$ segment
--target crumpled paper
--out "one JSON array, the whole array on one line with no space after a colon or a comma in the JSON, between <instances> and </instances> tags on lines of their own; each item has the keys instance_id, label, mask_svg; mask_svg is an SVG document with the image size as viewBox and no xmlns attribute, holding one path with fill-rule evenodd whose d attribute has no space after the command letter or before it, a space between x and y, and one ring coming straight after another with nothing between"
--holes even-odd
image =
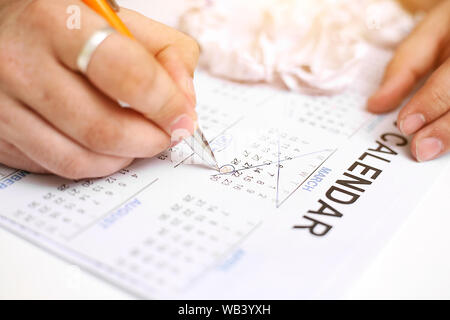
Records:
<instances>
[{"instance_id":1,"label":"crumpled paper","mask_svg":"<svg viewBox=\"0 0 450 320\"><path fill-rule=\"evenodd\" d=\"M183 14L180 20L180 28L198 41L202 50L200 65L214 75L242 82L264 82L284 86L289 89L314 94L331 94L343 91L355 80L371 47L380 47L392 50L415 26L417 19L406 12L393 0L224 0L220 1L208 0L194 0L189 10Z\"/></svg>"}]
</instances>

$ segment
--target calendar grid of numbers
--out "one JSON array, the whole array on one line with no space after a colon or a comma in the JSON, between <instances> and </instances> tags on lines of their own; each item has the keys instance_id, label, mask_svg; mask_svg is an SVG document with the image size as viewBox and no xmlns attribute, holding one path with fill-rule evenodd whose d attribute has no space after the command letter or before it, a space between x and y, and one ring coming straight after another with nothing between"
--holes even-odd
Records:
<instances>
[{"instance_id":1,"label":"calendar grid of numbers","mask_svg":"<svg viewBox=\"0 0 450 320\"><path fill-rule=\"evenodd\" d=\"M83 243L94 228L101 228L108 233L128 217L137 217L140 211L146 230L113 251L105 250L103 263L129 285L137 285L153 296L164 295L184 290L203 274L226 259L250 233L261 225L265 214L243 214L231 206L215 204L214 199L203 196L204 190L186 193L164 207L149 208L143 213L143 205L147 194L151 194L170 178L160 172L172 168L171 178L183 179L184 172L194 170L201 161L186 145L181 144L158 155L152 163L159 168L153 169L142 160L108 177L70 181L55 177L50 178L34 192L8 208L2 214L9 219L36 233L58 242L66 242L77 249L77 242ZM208 80L204 96L200 95L198 107L202 128L207 136L211 137L211 146L220 160L221 166L231 170L223 172L200 169L199 179L206 189L217 188L217 197L221 194L233 201L235 193L250 203L267 203L275 210L298 190L299 186L334 153L333 144L321 145L311 136L299 134L297 126L311 130L321 130L326 134L336 134L346 138L367 119L361 116L356 120L353 110L357 108L358 97L350 95L335 98L311 99L303 97L300 101L290 96L283 100L283 111L287 117L282 125L266 126L243 139L239 139L240 130L247 126L257 126L262 120L257 117L272 107L270 101L277 105L277 91L243 87L220 80L212 81ZM9 179L20 171L1 166L0 179ZM349 114L353 114L350 122L338 124L339 132L334 129L334 123L330 119L344 119ZM30 175L33 180L41 182L47 178ZM191 187L187 182L184 189L188 191ZM335 108L332 112L326 112L330 108Z\"/></svg>"},{"instance_id":2,"label":"calendar grid of numbers","mask_svg":"<svg viewBox=\"0 0 450 320\"><path fill-rule=\"evenodd\" d=\"M387 204L397 205L395 218L400 221L408 211L424 190L410 189L407 202L401 194L390 194L382 184L400 187L401 177L409 177L412 165L406 151L390 146L397 151L395 161L382 162L381 174L377 181L370 181L371 191L359 194L357 206L339 203L327 206L327 190L351 164L387 130L392 134L399 134L393 124L396 116L378 117L364 112L366 96L352 92L326 97L305 96L259 86L248 86L215 79L200 72L196 78L199 90L198 109L200 123L210 141L220 167L219 171L208 167L182 143L150 159L139 159L130 166L107 177L74 181L50 175L38 175L0 165L0 226L9 230L52 252L141 297L148 298L229 298L314 297L341 280L349 279L363 267L357 259L366 260L374 247L380 247L390 233L371 230L392 220L392 212L373 210L376 195L382 196ZM332 229L329 236L320 238L308 232L308 226L300 226L304 215L308 215L310 223L321 224ZM440 172L442 165L436 163L416 171L426 185ZM322 176L311 183L311 179L324 172ZM375 169L380 163L369 163Z\"/></svg>"}]
</instances>

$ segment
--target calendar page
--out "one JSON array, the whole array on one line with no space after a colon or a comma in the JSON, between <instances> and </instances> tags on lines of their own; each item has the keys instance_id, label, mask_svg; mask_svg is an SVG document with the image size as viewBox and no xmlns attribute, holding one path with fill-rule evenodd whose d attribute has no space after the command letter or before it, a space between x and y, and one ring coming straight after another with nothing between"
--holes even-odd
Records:
<instances>
[{"instance_id":1,"label":"calendar page","mask_svg":"<svg viewBox=\"0 0 450 320\"><path fill-rule=\"evenodd\" d=\"M283 298L339 298L407 216L448 162L448 157L420 165L409 156L409 140L401 135L395 124L396 115L374 116L365 111L366 96L351 90L335 96L308 96L261 86L247 86L213 78L200 72L197 76L199 122L211 144L220 165L220 172L204 166L185 144L181 144L151 159L135 161L131 166L108 177L73 181L53 176L44 176L0 166L0 225L14 233L76 265L142 298L236 299ZM376 85L387 58L379 57L366 68L361 85L367 87Z\"/></svg>"}]
</instances>

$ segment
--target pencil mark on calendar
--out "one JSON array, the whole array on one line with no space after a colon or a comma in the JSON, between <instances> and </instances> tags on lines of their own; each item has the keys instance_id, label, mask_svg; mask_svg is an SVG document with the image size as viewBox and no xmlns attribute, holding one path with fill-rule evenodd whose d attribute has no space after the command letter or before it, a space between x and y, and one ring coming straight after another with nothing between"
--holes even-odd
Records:
<instances>
[{"instance_id":1,"label":"pencil mark on calendar","mask_svg":"<svg viewBox=\"0 0 450 320\"><path fill-rule=\"evenodd\" d=\"M312 175L323 166L328 159L334 154L335 154L338 149L335 149L322 163L301 182L301 184L296 187L282 202L277 204L277 208L278 208L292 196Z\"/></svg>"},{"instance_id":2,"label":"pencil mark on calendar","mask_svg":"<svg viewBox=\"0 0 450 320\"><path fill-rule=\"evenodd\" d=\"M225 165L219 168L220 175L221 174L230 174L236 171L235 167L232 165Z\"/></svg>"},{"instance_id":3,"label":"pencil mark on calendar","mask_svg":"<svg viewBox=\"0 0 450 320\"><path fill-rule=\"evenodd\" d=\"M276 150L272 154L278 158L275 160L265 160L263 164L252 165L245 161L244 168L236 168L236 165L242 161L234 159L232 163L222 166L219 173L209 176L211 180L238 191L242 191L256 195L263 200L270 200L274 203L276 208L279 208L317 169L321 167L326 160L337 150L328 148L315 151L302 153L295 156L282 156L281 142L276 141ZM244 151L244 157L250 157L250 152Z\"/></svg>"},{"instance_id":4,"label":"pencil mark on calendar","mask_svg":"<svg viewBox=\"0 0 450 320\"><path fill-rule=\"evenodd\" d=\"M277 177L276 194L276 205L278 208L279 198L279 190L280 172L281 165L280 162L280 140L278 137L277 146L277 152L278 156L277 161Z\"/></svg>"},{"instance_id":5,"label":"pencil mark on calendar","mask_svg":"<svg viewBox=\"0 0 450 320\"><path fill-rule=\"evenodd\" d=\"M212 176L231 175L237 172L254 169L256 168L273 165L275 163L272 161L268 161L262 164L238 169L234 169L233 171L230 171L229 168L234 166L230 164L225 165L220 168L220 173L214 174L210 176ZM324 149L317 151L303 154L298 156L292 157L287 157L284 159L280 159L277 161L278 167L282 163L287 161L291 161L297 159L307 156L315 154L317 154L325 152L336 151L337 149L336 150L332 149ZM227 167L227 169L222 171L223 167Z\"/></svg>"}]
</instances>

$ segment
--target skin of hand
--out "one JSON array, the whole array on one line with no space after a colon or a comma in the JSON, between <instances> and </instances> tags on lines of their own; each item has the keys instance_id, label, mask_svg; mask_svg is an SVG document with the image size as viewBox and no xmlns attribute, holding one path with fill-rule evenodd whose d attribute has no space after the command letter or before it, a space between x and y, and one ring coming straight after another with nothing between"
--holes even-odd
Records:
<instances>
[{"instance_id":1,"label":"skin of hand","mask_svg":"<svg viewBox=\"0 0 450 320\"><path fill-rule=\"evenodd\" d=\"M77 71L76 63L78 55L86 42L96 31L108 26L106 21L80 1L66 0L0 0L0 163L16 168L39 173L53 173L67 178L76 179L109 175L129 165L134 159L151 157L161 152L188 133L193 133L197 116L195 110L196 101L193 83L193 76L199 53L199 48L196 42L182 33L129 10L121 9L119 15L137 40L115 33L102 42L93 55L86 76ZM68 8L75 4L80 8L81 28L67 27ZM121 108L116 101L122 101L130 104L131 108Z\"/></svg>"},{"instance_id":2,"label":"skin of hand","mask_svg":"<svg viewBox=\"0 0 450 320\"><path fill-rule=\"evenodd\" d=\"M429 11L432 8L442 1L443 0L398 0L399 3L406 9L411 12Z\"/></svg>"},{"instance_id":3,"label":"skin of hand","mask_svg":"<svg viewBox=\"0 0 450 320\"><path fill-rule=\"evenodd\" d=\"M421 162L434 159L447 153L450 147L450 0L445 0L439 2L434 8L430 10L415 29L397 49L393 58L387 67L381 86L375 94L368 100L368 110L375 113L384 113L395 109L413 90L426 76L430 75L414 95L403 107L398 115L397 124L401 132L405 135L414 135L411 144L411 152L415 159Z\"/></svg>"}]
</instances>

